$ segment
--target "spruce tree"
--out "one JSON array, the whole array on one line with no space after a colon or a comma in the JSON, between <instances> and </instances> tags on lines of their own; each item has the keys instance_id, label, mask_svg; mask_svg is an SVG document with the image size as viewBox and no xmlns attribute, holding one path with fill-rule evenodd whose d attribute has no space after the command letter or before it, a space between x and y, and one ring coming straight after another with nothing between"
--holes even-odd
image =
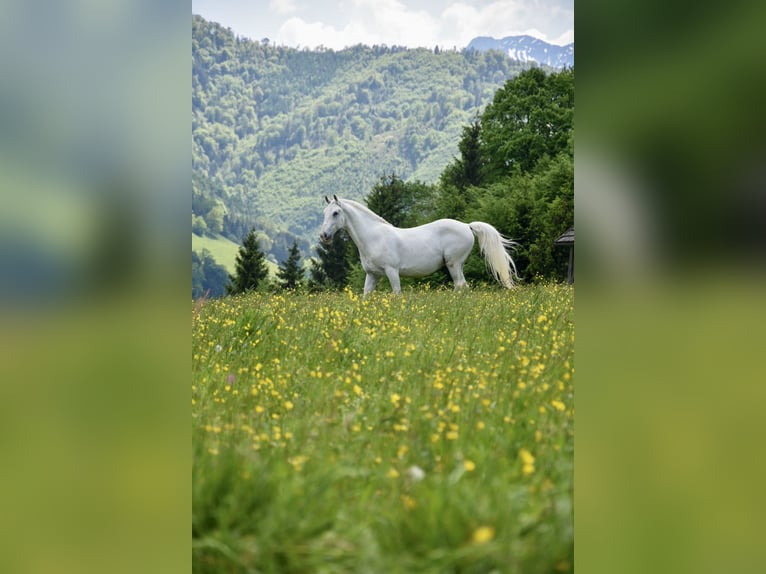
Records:
<instances>
[{"instance_id":1,"label":"spruce tree","mask_svg":"<svg viewBox=\"0 0 766 574\"><path fill-rule=\"evenodd\" d=\"M267 278L268 274L268 270L265 260L265 255L258 242L255 230L252 228L245 238L236 258L235 271L235 275L229 275L229 283L226 288L228 294L237 294L257 289L261 281Z\"/></svg>"},{"instance_id":2,"label":"spruce tree","mask_svg":"<svg viewBox=\"0 0 766 574\"><path fill-rule=\"evenodd\" d=\"M347 245L349 241L346 232L341 231L336 233L330 244L320 244L316 249L319 260L311 259L309 286L312 290L331 289L342 289L347 285L350 268Z\"/></svg>"},{"instance_id":3,"label":"spruce tree","mask_svg":"<svg viewBox=\"0 0 766 574\"><path fill-rule=\"evenodd\" d=\"M299 251L297 240L294 240L292 247L290 248L287 260L280 264L277 274L279 287L282 289L295 289L302 285L303 281L304 273L300 263L300 249Z\"/></svg>"}]
</instances>

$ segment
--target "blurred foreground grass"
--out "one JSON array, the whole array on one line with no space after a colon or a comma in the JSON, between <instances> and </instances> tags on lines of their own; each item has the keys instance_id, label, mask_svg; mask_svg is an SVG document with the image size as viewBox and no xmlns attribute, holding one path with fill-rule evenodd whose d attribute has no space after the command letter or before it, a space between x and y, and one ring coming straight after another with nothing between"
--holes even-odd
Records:
<instances>
[{"instance_id":1,"label":"blurred foreground grass","mask_svg":"<svg viewBox=\"0 0 766 574\"><path fill-rule=\"evenodd\" d=\"M134 297L48 311L45 317L34 316L23 321L17 316L0 330L0 421L0 448L3 453L3 470L0 474L0 496L3 510L0 522L0 570L7 572L122 572L145 571L168 572L184 566L187 534L181 527L188 524L190 492L188 480L188 435L184 430L189 411L177 400L180 389L187 387L181 375L188 366L188 344L158 323L175 321L172 298L158 298L156 293L151 297Z\"/></svg>"},{"instance_id":2,"label":"blurred foreground grass","mask_svg":"<svg viewBox=\"0 0 766 574\"><path fill-rule=\"evenodd\" d=\"M586 0L577 3L577 139L575 155L578 359L576 496L577 569L589 572L759 572L766 557L759 535L764 504L762 447L765 368L762 356L766 289L766 148L764 144L766 77L761 63L766 55L760 25L766 16L766 5L755 1L668 3L655 0L623 3Z\"/></svg>"},{"instance_id":3,"label":"blurred foreground grass","mask_svg":"<svg viewBox=\"0 0 766 574\"><path fill-rule=\"evenodd\" d=\"M760 454L766 396L766 368L763 358L763 323L766 313L763 282L732 269L724 276L688 278L656 288L630 292L581 292L578 296L578 356L576 500L578 555L589 572L757 572L763 553L761 533L763 492L760 486L766 479L766 464Z\"/></svg>"},{"instance_id":4,"label":"blurred foreground grass","mask_svg":"<svg viewBox=\"0 0 766 574\"><path fill-rule=\"evenodd\" d=\"M188 571L189 463L186 400L185 372L188 367L188 140L189 4L109 1L102 2L4 2L0 30L0 253L0 445L3 453L0 489L0 571L12 573L157 572Z\"/></svg>"}]
</instances>

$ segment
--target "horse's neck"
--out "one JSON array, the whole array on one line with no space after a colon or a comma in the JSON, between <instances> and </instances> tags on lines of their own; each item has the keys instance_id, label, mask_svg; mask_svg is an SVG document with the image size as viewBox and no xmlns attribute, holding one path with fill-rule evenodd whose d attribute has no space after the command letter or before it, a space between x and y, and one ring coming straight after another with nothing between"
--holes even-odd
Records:
<instances>
[{"instance_id":1,"label":"horse's neck","mask_svg":"<svg viewBox=\"0 0 766 574\"><path fill-rule=\"evenodd\" d=\"M360 251L365 251L372 234L382 226L391 227L389 223L372 212L363 208L360 204L346 201L346 207L344 210L347 222L347 229L352 239Z\"/></svg>"}]
</instances>

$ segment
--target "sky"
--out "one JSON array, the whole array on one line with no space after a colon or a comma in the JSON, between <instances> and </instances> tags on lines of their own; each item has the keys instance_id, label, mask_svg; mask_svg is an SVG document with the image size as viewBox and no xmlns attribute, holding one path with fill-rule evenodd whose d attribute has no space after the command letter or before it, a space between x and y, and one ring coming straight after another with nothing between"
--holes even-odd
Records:
<instances>
[{"instance_id":1,"label":"sky","mask_svg":"<svg viewBox=\"0 0 766 574\"><path fill-rule=\"evenodd\" d=\"M315 48L320 45L337 50L356 44L418 47L463 48L476 36L502 37L526 34L557 45L564 45L574 41L574 0L192 0L192 12L231 29L237 35L260 41L266 37L274 44L300 48Z\"/></svg>"}]
</instances>

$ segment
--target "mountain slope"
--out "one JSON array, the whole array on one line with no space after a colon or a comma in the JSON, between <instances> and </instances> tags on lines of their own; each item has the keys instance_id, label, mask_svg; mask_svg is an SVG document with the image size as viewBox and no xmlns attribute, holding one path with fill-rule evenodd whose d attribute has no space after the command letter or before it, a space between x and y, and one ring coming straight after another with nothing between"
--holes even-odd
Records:
<instances>
[{"instance_id":1,"label":"mountain slope","mask_svg":"<svg viewBox=\"0 0 766 574\"><path fill-rule=\"evenodd\" d=\"M574 42L564 46L554 45L527 35L520 36L510 36L499 39L488 37L477 37L470 42L467 49L482 51L496 50L502 52L512 59L524 62L534 62L559 69L565 67L574 67Z\"/></svg>"},{"instance_id":2,"label":"mountain slope","mask_svg":"<svg viewBox=\"0 0 766 574\"><path fill-rule=\"evenodd\" d=\"M505 82L532 64L514 60L500 53L474 50L447 51L378 46L355 46L338 52L331 50L298 50L237 37L229 30L194 15L192 23L192 167L196 183L195 193L206 194L225 209L222 233L237 242L252 225L273 239L272 255L285 251L296 238L304 250L314 241L321 221L322 196L336 194L358 199L367 194L380 176L394 172L403 179L435 182L456 152L462 129L479 114Z\"/></svg>"}]
</instances>

